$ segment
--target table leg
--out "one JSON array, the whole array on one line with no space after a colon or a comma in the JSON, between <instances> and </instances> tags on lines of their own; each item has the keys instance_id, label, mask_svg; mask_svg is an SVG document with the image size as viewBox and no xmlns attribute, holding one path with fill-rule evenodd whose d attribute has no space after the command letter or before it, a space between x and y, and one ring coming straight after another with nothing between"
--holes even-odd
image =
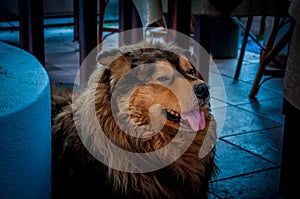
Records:
<instances>
[{"instance_id":1,"label":"table leg","mask_svg":"<svg viewBox=\"0 0 300 199\"><path fill-rule=\"evenodd\" d=\"M96 53L97 53L94 49L97 45L97 0L88 0L90 1L83 0L79 0L79 11L78 9L79 17L78 15L79 24L78 29L79 33L79 46L80 74L80 83L81 85L85 85L91 72L96 64L96 59L85 59L88 55L96 58ZM94 55L90 55L90 53L94 53Z\"/></svg>"},{"instance_id":2,"label":"table leg","mask_svg":"<svg viewBox=\"0 0 300 199\"><path fill-rule=\"evenodd\" d=\"M142 40L143 38L143 34L142 29L137 29L142 27L142 25L138 12L135 7L132 1L133 0L119 0L119 28L120 32L126 32L125 34L121 34L119 40L119 45L121 46L125 44L132 44ZM130 31L131 29L130 34L126 34L127 32L129 29ZM133 30L136 29L138 30Z\"/></svg>"},{"instance_id":3,"label":"table leg","mask_svg":"<svg viewBox=\"0 0 300 199\"><path fill-rule=\"evenodd\" d=\"M194 52L197 56L196 55L196 60L198 71L207 82L209 81L209 66L210 62L211 46L212 25L212 17L208 16L196 15L194 17L195 19L194 38L200 45L203 49L199 49L195 47L194 48Z\"/></svg>"},{"instance_id":4,"label":"table leg","mask_svg":"<svg viewBox=\"0 0 300 199\"><path fill-rule=\"evenodd\" d=\"M45 65L45 60L44 37L44 6L43 1L39 0L19 0L19 11L20 33L20 47L34 55L40 62L43 65Z\"/></svg>"},{"instance_id":5,"label":"table leg","mask_svg":"<svg viewBox=\"0 0 300 199\"><path fill-rule=\"evenodd\" d=\"M188 36L189 39L191 31L190 29L191 21L191 0L183 0L185 1L179 0L176 0L172 1L168 1L168 25L169 29L175 30L174 34L168 34L168 39L167 37L168 42L174 42L179 46L186 49L189 49L190 43L190 41L186 39ZM181 33L187 37L184 37L179 34L177 34L177 32Z\"/></svg>"}]
</instances>

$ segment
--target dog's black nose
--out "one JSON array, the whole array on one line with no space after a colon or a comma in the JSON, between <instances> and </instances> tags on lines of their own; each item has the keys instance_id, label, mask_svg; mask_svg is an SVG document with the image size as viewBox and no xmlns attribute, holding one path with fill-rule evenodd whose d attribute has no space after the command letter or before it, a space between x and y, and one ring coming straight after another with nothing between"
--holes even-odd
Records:
<instances>
[{"instance_id":1,"label":"dog's black nose","mask_svg":"<svg viewBox=\"0 0 300 199\"><path fill-rule=\"evenodd\" d=\"M199 98L205 100L209 95L209 87L206 83L202 82L200 83L199 83L195 85L194 85L193 89L195 94L196 94L197 98Z\"/></svg>"}]
</instances>

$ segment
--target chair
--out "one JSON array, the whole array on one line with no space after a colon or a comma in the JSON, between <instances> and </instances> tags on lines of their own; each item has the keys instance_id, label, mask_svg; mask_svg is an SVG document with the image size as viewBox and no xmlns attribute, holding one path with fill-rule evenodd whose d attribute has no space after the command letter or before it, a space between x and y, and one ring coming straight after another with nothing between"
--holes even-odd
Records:
<instances>
[{"instance_id":1,"label":"chair","mask_svg":"<svg viewBox=\"0 0 300 199\"><path fill-rule=\"evenodd\" d=\"M257 73L254 80L249 96L250 98L254 98L258 93L259 89L263 83L271 78L277 77L278 78L283 78L284 76L286 63L281 61L276 58L277 56L285 46L290 44L293 32L294 26L294 21L289 17L283 17L285 18L278 17L274 17L274 21L272 30L270 35L265 46L258 42L255 36L251 31L251 27L253 19L253 16L249 16L247 21L246 28L236 17L232 17L234 21L242 27L245 31L241 49L234 77L235 81L239 78L240 72L242 65L244 55L246 48L248 37L251 37L256 44L260 47L262 51L261 53L260 62ZM289 26L286 31L280 39L276 42L276 38L280 30L286 25L290 25ZM271 63L276 66L272 68L270 67ZM264 75L267 77L263 79Z\"/></svg>"},{"instance_id":2,"label":"chair","mask_svg":"<svg viewBox=\"0 0 300 199\"><path fill-rule=\"evenodd\" d=\"M275 17L273 26L272 31L264 49L261 54L260 62L257 73L254 80L249 96L251 98L255 98L262 84L269 79L275 77L280 78L284 77L286 63L279 61L276 57L281 51L285 46L290 44L295 24L292 18L288 17L284 18ZM285 25L290 25L286 31L280 39L276 43L276 37L278 33ZM271 62L278 67L273 68L269 67ZM262 80L263 76L267 76L268 77Z\"/></svg>"}]
</instances>

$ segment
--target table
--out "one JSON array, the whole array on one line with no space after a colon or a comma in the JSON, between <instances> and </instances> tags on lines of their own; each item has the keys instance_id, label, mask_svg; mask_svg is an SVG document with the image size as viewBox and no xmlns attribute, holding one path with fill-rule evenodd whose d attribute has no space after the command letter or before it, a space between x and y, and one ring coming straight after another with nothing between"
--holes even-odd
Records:
<instances>
[{"instance_id":1,"label":"table","mask_svg":"<svg viewBox=\"0 0 300 199\"><path fill-rule=\"evenodd\" d=\"M241 53L239 57L235 79L238 78L248 37L252 22L253 16L269 16L284 17L288 16L288 8L290 4L290 0L232 0L228 1L212 0L187 0L183 1L177 0L170 1L166 0L157 0L149 1L145 0L138 3L134 0L135 5L143 22L144 25L150 24L154 21L152 20L157 18L163 14L159 12L167 13L168 19L168 28L190 36L190 25L191 15L194 15L194 38L210 55L211 51L212 20L213 17L248 17L247 27L245 33L245 38L243 42ZM197 63L202 66L209 66L209 60L203 60L197 60ZM204 67L201 71L208 80L208 67ZM188 42L179 43L179 46L188 48ZM255 91L252 91L250 96L254 96ZM174 39L172 40L176 40L176 34ZM203 55L199 57L206 57Z\"/></svg>"},{"instance_id":2,"label":"table","mask_svg":"<svg viewBox=\"0 0 300 199\"><path fill-rule=\"evenodd\" d=\"M150 5L162 6L162 8L156 9L145 9L148 10L155 10L159 13L153 13L154 16L147 14L143 16L139 13L144 23L142 25L137 19L139 7L137 4L133 4L131 0L119 0L120 4L120 25L119 30L122 31L141 27L146 24L148 20L153 20L162 15L163 12L168 14L168 27L189 36L190 34L190 16L194 14L195 20L195 27L194 38L209 54L211 50L211 33L212 17L219 16L242 16L246 17L259 16L286 16L290 0L231 0L229 5L228 1L208 0L175 0L171 1L165 0L151 0L157 2ZM20 30L20 46L24 49L32 53L43 65L45 61L44 46L43 15L43 3L38 0L19 0ZM80 50L80 64L88 54L97 44L97 0L86 1L82 0L74 0L74 5L78 5L78 13L74 13L78 16L78 26ZM141 35L133 35L132 39L140 40ZM201 65L208 65L208 61L202 60ZM184 42L181 46L185 46ZM101 2L105 0L98 0ZM156 3L160 1L162 3ZM144 4L139 4L143 6Z\"/></svg>"}]
</instances>

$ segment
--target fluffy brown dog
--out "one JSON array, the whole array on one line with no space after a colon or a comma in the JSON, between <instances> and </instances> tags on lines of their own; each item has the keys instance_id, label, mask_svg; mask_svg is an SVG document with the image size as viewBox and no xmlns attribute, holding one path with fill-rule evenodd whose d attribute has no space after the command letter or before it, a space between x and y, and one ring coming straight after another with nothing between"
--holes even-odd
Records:
<instances>
[{"instance_id":1,"label":"fluffy brown dog","mask_svg":"<svg viewBox=\"0 0 300 199\"><path fill-rule=\"evenodd\" d=\"M173 45L160 44L154 45L144 42L136 45L126 46L119 49L99 55L98 60L101 66L94 70L84 91L78 96L58 95L53 89L53 127L53 198L180 198L207 198L209 180L216 169L214 161L214 145L216 137L216 125L209 106L209 90L203 79L196 77L195 67L189 62L189 53Z\"/></svg>"}]
</instances>

